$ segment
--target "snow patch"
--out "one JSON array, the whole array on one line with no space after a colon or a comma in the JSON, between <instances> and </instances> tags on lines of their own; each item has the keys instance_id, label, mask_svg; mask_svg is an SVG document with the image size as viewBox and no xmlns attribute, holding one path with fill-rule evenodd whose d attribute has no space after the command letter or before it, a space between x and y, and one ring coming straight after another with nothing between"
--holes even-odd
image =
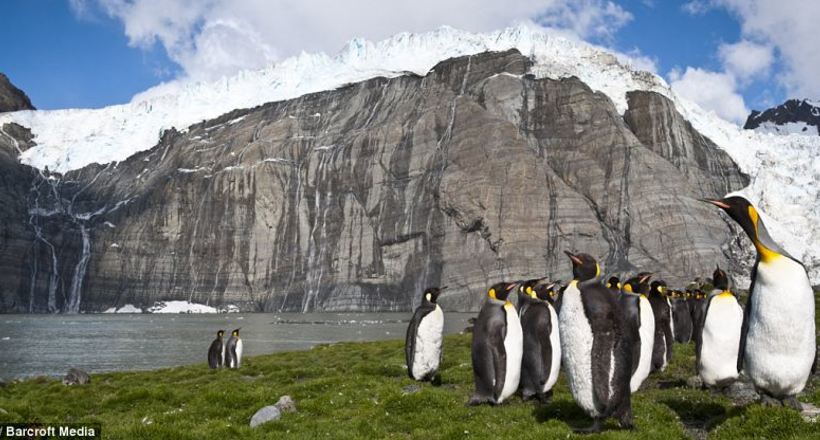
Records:
<instances>
[{"instance_id":1,"label":"snow patch","mask_svg":"<svg viewBox=\"0 0 820 440\"><path fill-rule=\"evenodd\" d=\"M767 121L760 124L755 130L757 132L769 134L791 134L817 136L819 128L802 121L798 122L791 122L783 124L777 124L771 121ZM819 109L813 109L813 113Z\"/></svg>"},{"instance_id":2,"label":"snow patch","mask_svg":"<svg viewBox=\"0 0 820 440\"><path fill-rule=\"evenodd\" d=\"M131 304L127 304L119 308L113 307L107 309L102 313L143 313L142 309L138 308Z\"/></svg>"},{"instance_id":3,"label":"snow patch","mask_svg":"<svg viewBox=\"0 0 820 440\"><path fill-rule=\"evenodd\" d=\"M190 302L186 301L177 300L173 301L159 301L154 303L154 305L146 309L146 313L157 313L161 314L176 313L219 313L216 308L200 304Z\"/></svg>"}]
</instances>

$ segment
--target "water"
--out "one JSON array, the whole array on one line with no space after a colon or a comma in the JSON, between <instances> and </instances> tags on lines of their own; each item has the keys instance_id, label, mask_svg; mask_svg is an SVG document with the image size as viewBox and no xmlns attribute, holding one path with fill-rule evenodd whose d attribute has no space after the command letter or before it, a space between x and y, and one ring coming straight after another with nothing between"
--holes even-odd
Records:
<instances>
[{"instance_id":1,"label":"water","mask_svg":"<svg viewBox=\"0 0 820 440\"><path fill-rule=\"evenodd\" d=\"M206 362L208 348L220 328L227 333L240 326L245 356L306 349L318 344L345 341L404 340L410 313L278 313L260 314L184 314L174 315L152 314L38 315L0 315L0 380L32 376L63 376L71 366L91 372L142 370ZM467 326L467 320L476 315L469 313L445 313L445 333L459 332Z\"/></svg>"}]
</instances>

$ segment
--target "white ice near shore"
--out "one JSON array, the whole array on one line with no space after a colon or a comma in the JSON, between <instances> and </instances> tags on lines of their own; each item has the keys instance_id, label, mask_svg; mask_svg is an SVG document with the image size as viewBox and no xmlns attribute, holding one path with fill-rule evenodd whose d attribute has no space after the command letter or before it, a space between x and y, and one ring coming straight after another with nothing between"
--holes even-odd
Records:
<instances>
[{"instance_id":1,"label":"white ice near shore","mask_svg":"<svg viewBox=\"0 0 820 440\"><path fill-rule=\"evenodd\" d=\"M107 309L102 313L143 313L142 309L139 308L131 304L127 304L119 308L113 307Z\"/></svg>"},{"instance_id":2,"label":"white ice near shore","mask_svg":"<svg viewBox=\"0 0 820 440\"><path fill-rule=\"evenodd\" d=\"M181 313L188 314L211 313L237 313L241 310L235 305L228 305L218 308L186 301L176 300L171 301L158 301L144 311L147 313L172 314L177 314Z\"/></svg>"},{"instance_id":3,"label":"white ice near shore","mask_svg":"<svg viewBox=\"0 0 820 440\"><path fill-rule=\"evenodd\" d=\"M805 263L815 284L820 282L820 136L774 135L745 130L674 94L662 78L650 73L634 71L626 60L598 47L529 25L521 25L496 32L477 34L444 27L432 32L420 34L403 33L377 43L354 38L338 55L332 57L323 53L299 55L257 71L246 71L212 82L172 82L155 87L135 96L130 103L98 109L76 109L45 111L22 111L0 115L0 127L6 122L16 122L32 129L37 145L22 154L22 161L36 167L62 171L79 168L88 164L119 161L155 145L162 131L171 127L183 129L194 123L218 116L234 109L251 107L268 102L288 99L379 76L394 77L409 72L424 75L439 61L454 57L515 48L533 59L532 73L538 77L561 78L575 75L592 88L607 95L622 114L627 108L626 93L631 90L655 91L672 99L681 113L701 132L726 151L753 180L742 193L774 219L767 224L771 233L791 254ZM183 174L200 170L179 169ZM240 117L228 123L239 123Z\"/></svg>"}]
</instances>

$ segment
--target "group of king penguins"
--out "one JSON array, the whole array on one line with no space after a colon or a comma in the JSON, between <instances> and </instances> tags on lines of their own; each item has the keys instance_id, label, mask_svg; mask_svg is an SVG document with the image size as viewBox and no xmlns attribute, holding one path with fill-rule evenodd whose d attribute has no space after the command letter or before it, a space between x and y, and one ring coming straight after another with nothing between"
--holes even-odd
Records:
<instances>
[{"instance_id":1,"label":"group of king penguins","mask_svg":"<svg viewBox=\"0 0 820 440\"><path fill-rule=\"evenodd\" d=\"M231 335L226 344L223 340L225 331L220 329L217 333L217 337L211 344L208 351L208 364L211 369L215 369L223 367L228 368L239 368L241 364L243 348L243 343L239 334L241 327L231 331Z\"/></svg>"},{"instance_id":2,"label":"group of king penguins","mask_svg":"<svg viewBox=\"0 0 820 440\"><path fill-rule=\"evenodd\" d=\"M471 351L475 390L467 404L501 404L520 389L522 398L548 403L562 364L573 399L594 420L591 427L582 431L599 432L607 418L614 417L623 428L633 428L631 398L651 372L664 370L671 359L673 343L695 341L698 373L705 387L722 388L734 382L742 372L752 381L764 404L801 408L795 396L802 391L816 367L816 348L814 296L805 267L773 241L754 206L745 198L733 196L715 200L702 200L720 208L741 226L756 248L757 254L745 308L730 288L728 274L717 266L708 283L693 283L685 291L668 289L664 280L651 281L652 273L641 272L622 283L615 276L604 282L599 264L590 254L566 252L572 265L573 278L568 284L542 279L496 283L491 288L474 324ZM421 381L436 381L442 354L443 311L436 301L446 287L427 289L408 326L405 349L409 377ZM510 300L517 292L517 306Z\"/></svg>"}]
</instances>

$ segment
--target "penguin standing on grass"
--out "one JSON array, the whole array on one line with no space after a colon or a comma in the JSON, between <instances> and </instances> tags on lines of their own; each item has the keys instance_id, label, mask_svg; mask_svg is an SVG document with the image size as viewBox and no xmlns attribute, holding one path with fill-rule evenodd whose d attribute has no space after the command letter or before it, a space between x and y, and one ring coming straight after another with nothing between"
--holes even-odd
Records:
<instances>
[{"instance_id":1,"label":"penguin standing on grass","mask_svg":"<svg viewBox=\"0 0 820 440\"><path fill-rule=\"evenodd\" d=\"M599 280L600 268L595 259L587 254L574 254L567 252L573 267L573 279L564 291L562 309L558 319L564 368L574 400L595 422L586 432L600 432L604 419L615 416L623 428L631 428L633 424L631 404L630 379L632 368L632 349L629 338L625 337L627 326L623 311L617 298Z\"/></svg>"},{"instance_id":2,"label":"penguin standing on grass","mask_svg":"<svg viewBox=\"0 0 820 440\"><path fill-rule=\"evenodd\" d=\"M676 342L684 344L689 343L692 337L693 328L689 306L683 292L678 291L674 291L671 296L672 318L674 325L674 338Z\"/></svg>"},{"instance_id":3,"label":"penguin standing on grass","mask_svg":"<svg viewBox=\"0 0 820 440\"><path fill-rule=\"evenodd\" d=\"M751 275L751 283L748 300L745 308L738 354L737 369L749 376L760 393L764 404L781 404L797 409L802 408L795 396L804 389L811 373L816 367L815 303L812 288L805 268L802 263L790 255L771 238L756 208L744 197L732 196L717 200L703 200L720 208L739 224L755 246L757 257Z\"/></svg>"},{"instance_id":4,"label":"penguin standing on grass","mask_svg":"<svg viewBox=\"0 0 820 440\"><path fill-rule=\"evenodd\" d=\"M521 370L521 377L520 384L524 401L535 397L542 403L547 403L552 395L552 388L557 380L560 367L561 352L557 313L550 301L550 293L555 284L540 280L531 280L523 285L524 291L529 297L527 309L521 314L521 322L523 333L523 345L524 349Z\"/></svg>"},{"instance_id":5,"label":"penguin standing on grass","mask_svg":"<svg viewBox=\"0 0 820 440\"><path fill-rule=\"evenodd\" d=\"M630 384L631 393L637 391L650 372L652 365L652 355L654 347L655 329L655 321L652 307L647 297L650 289L649 282L652 274L642 273L624 283L623 290L624 305L632 309L631 313L626 313L637 333L637 339L633 348L633 369Z\"/></svg>"},{"instance_id":6,"label":"penguin standing on grass","mask_svg":"<svg viewBox=\"0 0 820 440\"><path fill-rule=\"evenodd\" d=\"M713 283L715 288L706 305L703 325L700 336L696 339L700 341L696 346L696 353L698 372L704 384L711 387L724 387L735 381L739 374L737 366L737 362L743 316L743 310L734 294L729 289L728 277L718 266L714 272Z\"/></svg>"},{"instance_id":7,"label":"penguin standing on grass","mask_svg":"<svg viewBox=\"0 0 820 440\"><path fill-rule=\"evenodd\" d=\"M225 366L228 368L239 368L241 365L241 360L243 348L243 344L239 334L240 328L233 330L225 348Z\"/></svg>"},{"instance_id":8,"label":"penguin standing on grass","mask_svg":"<svg viewBox=\"0 0 820 440\"><path fill-rule=\"evenodd\" d=\"M478 405L483 403L500 404L517 391L520 380L520 371L523 352L523 338L521 324L516 309L508 299L511 292L518 284L503 282L493 285L488 292L488 297L481 309L474 325L471 352L475 390L469 401L468 405Z\"/></svg>"},{"instance_id":9,"label":"penguin standing on grass","mask_svg":"<svg viewBox=\"0 0 820 440\"><path fill-rule=\"evenodd\" d=\"M649 299L652 309L655 322L655 330L653 351L652 358L652 371L665 370L672 356L672 345L674 341L671 321L672 317L671 308L665 294L666 284L663 280L652 281L650 288Z\"/></svg>"},{"instance_id":10,"label":"penguin standing on grass","mask_svg":"<svg viewBox=\"0 0 820 440\"><path fill-rule=\"evenodd\" d=\"M217 333L217 337L210 346L208 353L208 363L210 368L214 369L222 367L224 363L224 344L223 340L224 330L219 330Z\"/></svg>"},{"instance_id":11,"label":"penguin standing on grass","mask_svg":"<svg viewBox=\"0 0 820 440\"><path fill-rule=\"evenodd\" d=\"M444 286L440 288L430 288L424 291L421 305L416 309L407 329L405 350L408 374L412 379L419 381L435 381L437 376L442 354L442 338L444 321L443 312L437 302L439 295L448 287Z\"/></svg>"},{"instance_id":12,"label":"penguin standing on grass","mask_svg":"<svg viewBox=\"0 0 820 440\"><path fill-rule=\"evenodd\" d=\"M699 352L700 348L700 339L702 332L704 314L705 314L706 297L702 290L698 288L692 292L692 296L689 301L690 311L693 327L693 331L692 338L695 344L696 352Z\"/></svg>"}]
</instances>

